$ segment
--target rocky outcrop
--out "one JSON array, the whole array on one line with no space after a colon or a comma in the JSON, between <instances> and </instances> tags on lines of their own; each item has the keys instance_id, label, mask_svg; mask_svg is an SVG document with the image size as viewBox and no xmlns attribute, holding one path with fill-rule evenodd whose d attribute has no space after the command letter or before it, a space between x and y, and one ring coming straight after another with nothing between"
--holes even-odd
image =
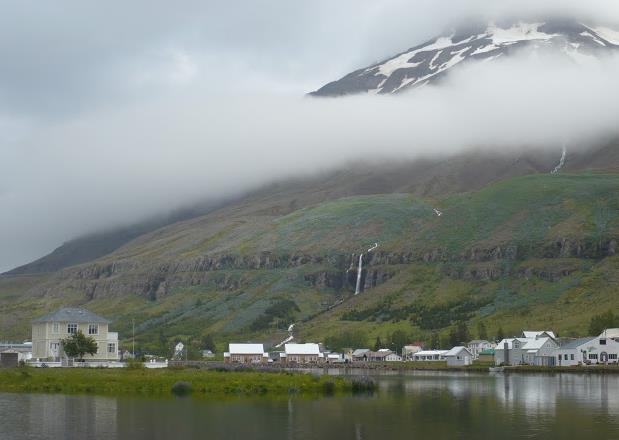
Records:
<instances>
[{"instance_id":1,"label":"rocky outcrop","mask_svg":"<svg viewBox=\"0 0 619 440\"><path fill-rule=\"evenodd\" d=\"M305 283L318 289L353 290L356 282L358 255L277 254L273 252L263 252L256 255L206 255L188 259L141 262L137 260L124 260L91 264L65 270L56 275L48 290L70 289L83 292L90 299L116 295L136 294L154 301L166 296L176 289L206 284L221 290L233 291L252 285L244 272L267 270L284 270L291 281L300 278ZM378 250L364 256L362 279L362 290L369 290L393 278L398 270L397 266L423 262L441 264L443 274L452 278L481 281L496 280L503 276L512 275L512 268L525 258L540 258L550 261L568 258L592 258L599 259L617 254L618 246L617 239L597 240L580 240L563 238L533 249L522 249L512 244L485 248L476 247L455 255L441 249L400 252ZM516 274L526 278L535 276L550 281L555 281L572 273L577 268L563 265L549 264L540 267L518 268ZM298 268L304 268L301 275L296 273Z\"/></svg>"},{"instance_id":2,"label":"rocky outcrop","mask_svg":"<svg viewBox=\"0 0 619 440\"><path fill-rule=\"evenodd\" d=\"M578 240L567 238L561 238L548 245L543 248L543 258L590 258L597 259L617 255L618 243L617 239L595 240Z\"/></svg>"},{"instance_id":3,"label":"rocky outcrop","mask_svg":"<svg viewBox=\"0 0 619 440\"><path fill-rule=\"evenodd\" d=\"M304 281L310 285L317 288L324 289L329 288L338 290L343 288L347 282L346 274L343 272L336 272L320 271L322 272L313 273L304 275Z\"/></svg>"}]
</instances>

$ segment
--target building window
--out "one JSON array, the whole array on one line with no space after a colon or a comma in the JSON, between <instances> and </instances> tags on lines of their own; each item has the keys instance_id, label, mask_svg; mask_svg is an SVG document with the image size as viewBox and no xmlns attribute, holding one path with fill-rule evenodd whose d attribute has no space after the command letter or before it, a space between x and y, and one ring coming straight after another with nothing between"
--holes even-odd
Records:
<instances>
[{"instance_id":1,"label":"building window","mask_svg":"<svg viewBox=\"0 0 619 440\"><path fill-rule=\"evenodd\" d=\"M116 353L116 344L114 343L108 343L108 353Z\"/></svg>"},{"instance_id":2,"label":"building window","mask_svg":"<svg viewBox=\"0 0 619 440\"><path fill-rule=\"evenodd\" d=\"M575 356L576 355L572 354L571 353L570 358L572 361L575 360Z\"/></svg>"},{"instance_id":3,"label":"building window","mask_svg":"<svg viewBox=\"0 0 619 440\"><path fill-rule=\"evenodd\" d=\"M67 333L70 334L75 334L77 331L77 324L73 323L71 323L67 325Z\"/></svg>"},{"instance_id":4,"label":"building window","mask_svg":"<svg viewBox=\"0 0 619 440\"><path fill-rule=\"evenodd\" d=\"M589 354L589 359L592 360L596 360L598 359L598 355L596 354Z\"/></svg>"},{"instance_id":5,"label":"building window","mask_svg":"<svg viewBox=\"0 0 619 440\"><path fill-rule=\"evenodd\" d=\"M606 345L606 339L600 339L599 342L600 345Z\"/></svg>"},{"instance_id":6,"label":"building window","mask_svg":"<svg viewBox=\"0 0 619 440\"><path fill-rule=\"evenodd\" d=\"M618 355L616 354L609 354L608 357L608 359L616 360L618 359Z\"/></svg>"},{"instance_id":7,"label":"building window","mask_svg":"<svg viewBox=\"0 0 619 440\"><path fill-rule=\"evenodd\" d=\"M88 330L88 334L91 335L97 335L98 333L98 324L89 324Z\"/></svg>"},{"instance_id":8,"label":"building window","mask_svg":"<svg viewBox=\"0 0 619 440\"><path fill-rule=\"evenodd\" d=\"M568 360L568 356L566 353L564 356L564 360Z\"/></svg>"},{"instance_id":9,"label":"building window","mask_svg":"<svg viewBox=\"0 0 619 440\"><path fill-rule=\"evenodd\" d=\"M55 343L54 342L50 343L50 350L54 353L58 351L59 347L59 343Z\"/></svg>"},{"instance_id":10,"label":"building window","mask_svg":"<svg viewBox=\"0 0 619 440\"><path fill-rule=\"evenodd\" d=\"M59 333L60 329L59 331L59 324L58 322L54 322L53 325L53 333Z\"/></svg>"}]
</instances>

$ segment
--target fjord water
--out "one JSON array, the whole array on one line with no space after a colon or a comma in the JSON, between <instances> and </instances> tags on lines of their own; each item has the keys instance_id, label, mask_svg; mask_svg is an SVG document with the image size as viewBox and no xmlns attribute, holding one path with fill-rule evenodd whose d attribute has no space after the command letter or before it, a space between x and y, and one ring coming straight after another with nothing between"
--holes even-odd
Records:
<instances>
[{"instance_id":1,"label":"fjord water","mask_svg":"<svg viewBox=\"0 0 619 440\"><path fill-rule=\"evenodd\" d=\"M575 438L619 439L619 376L562 374L551 375L505 374L491 375L456 373L409 372L378 375L380 391L372 396L327 397L316 399L294 397L211 400L191 398L141 398L38 394L0 394L0 439L150 439L347 439L405 438L420 439L570 439Z\"/></svg>"}]
</instances>

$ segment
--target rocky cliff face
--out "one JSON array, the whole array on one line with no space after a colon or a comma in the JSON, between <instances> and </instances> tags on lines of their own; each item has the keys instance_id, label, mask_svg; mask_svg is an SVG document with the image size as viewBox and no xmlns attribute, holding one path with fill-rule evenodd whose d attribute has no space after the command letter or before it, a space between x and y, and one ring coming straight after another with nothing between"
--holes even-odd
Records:
<instances>
[{"instance_id":1,"label":"rocky cliff face","mask_svg":"<svg viewBox=\"0 0 619 440\"><path fill-rule=\"evenodd\" d=\"M250 287L249 273L256 271L283 271L290 281L297 281L317 289L329 289L350 293L354 292L357 275L357 265L350 263L358 261L358 255L337 255L279 254L264 252L257 255L212 255L177 261L164 261L143 263L127 260L103 264L97 263L66 270L58 274L52 282L52 290L72 289L82 292L89 299L130 294L136 294L154 301L167 295L174 290L205 284L210 284L220 290L231 291ZM577 267L552 262L563 259L603 259L617 254L618 239L592 240L579 240L563 238L530 251L511 244L486 248L475 247L454 255L443 249L404 252L376 251L363 257L362 288L367 291L388 281L396 275L401 266L422 262L441 265L444 275L459 279L483 281L495 280L503 276L538 277L551 281L555 281L573 272ZM526 262L529 257L549 261L544 267L528 267Z\"/></svg>"}]
</instances>

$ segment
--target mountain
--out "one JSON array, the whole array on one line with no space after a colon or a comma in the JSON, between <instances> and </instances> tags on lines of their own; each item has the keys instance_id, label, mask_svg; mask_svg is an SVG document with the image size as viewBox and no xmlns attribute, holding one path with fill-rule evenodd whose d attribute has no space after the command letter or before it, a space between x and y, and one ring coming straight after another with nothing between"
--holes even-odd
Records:
<instances>
[{"instance_id":1,"label":"mountain","mask_svg":"<svg viewBox=\"0 0 619 440\"><path fill-rule=\"evenodd\" d=\"M131 318L135 318L139 344L152 351L161 350L159 344L175 338L213 334L219 342L234 338L275 341L286 333L283 324L295 320L300 337L322 339L352 329L375 337L401 327L423 339L432 331L446 332L453 322L440 319L435 329L415 322L420 311L411 307L448 308L455 317L475 322L482 317L491 331L500 320L516 327L515 315L527 310L527 322L548 322L560 331L582 331L590 315L616 303L613 284L602 282L615 276L619 228L615 193L619 190L619 145L613 142L593 150L568 152L562 175L550 174L559 161L561 151L529 151L525 153L465 153L440 159L372 165L361 163L318 176L270 185L202 216L184 220L144 234L97 260L51 273L0 277L0 307L5 317L0 323L1 339L28 337L29 319L61 305L80 305L112 318L121 335L129 335ZM358 256L377 241L380 248L363 259L362 295L354 296ZM575 319L541 316L560 304L563 310L586 306ZM408 312L395 316L397 308Z\"/></svg>"},{"instance_id":2,"label":"mountain","mask_svg":"<svg viewBox=\"0 0 619 440\"><path fill-rule=\"evenodd\" d=\"M458 28L383 61L353 72L336 81L329 83L311 94L315 96L337 96L361 93L386 94L399 92L439 81L455 67L474 61L488 61L510 56L525 48L553 50L563 54L578 63L584 63L590 58L619 49L619 31L599 26L589 26L572 20L550 20L545 22L536 23L524 22L491 24L487 26L470 26Z\"/></svg>"},{"instance_id":3,"label":"mountain","mask_svg":"<svg viewBox=\"0 0 619 440\"><path fill-rule=\"evenodd\" d=\"M355 163L330 171L267 185L237 199L138 226L71 242L41 261L0 276L0 340L28 338L30 319L62 305L82 306L108 317L125 342L135 318L138 347L147 351L164 353L173 340L213 336L217 343L239 340L281 341L294 321L297 340L342 340L346 334L362 335L369 342L402 329L412 340L428 340L436 335L445 336L462 321L472 329L482 322L491 336L501 328L509 335L525 327L552 328L564 335L584 333L591 316L619 307L619 198L619 142L615 139L593 145L570 145L563 153L560 148L508 150L473 150L431 159ZM468 60L506 56L523 47L548 46L575 57L616 49L617 35L605 28L589 28L575 22L556 21L539 24L495 25L454 32L341 80L316 92L319 96L364 92L390 93L440 79L453 66ZM360 279L360 294L354 294Z\"/></svg>"}]
</instances>

